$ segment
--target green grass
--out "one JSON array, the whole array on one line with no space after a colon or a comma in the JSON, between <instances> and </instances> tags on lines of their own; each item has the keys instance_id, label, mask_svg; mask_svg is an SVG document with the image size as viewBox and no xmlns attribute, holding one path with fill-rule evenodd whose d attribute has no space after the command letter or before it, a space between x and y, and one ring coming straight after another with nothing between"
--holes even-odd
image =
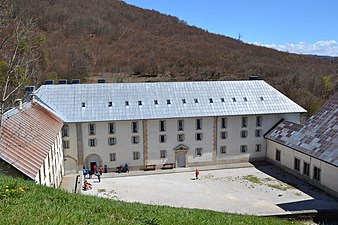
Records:
<instances>
[{"instance_id":1,"label":"green grass","mask_svg":"<svg viewBox=\"0 0 338 225\"><path fill-rule=\"evenodd\" d=\"M177 208L164 206L157 206L134 203L129 203L92 196L88 196L77 194L71 194L59 189L55 189L37 185L32 182L12 178L0 174L0 224L103 224L244 224L255 224L259 225L266 224L295 224L291 222L275 218L267 218L252 216L223 213L205 210ZM206 197L201 192L201 198Z\"/></svg>"},{"instance_id":2,"label":"green grass","mask_svg":"<svg viewBox=\"0 0 338 225\"><path fill-rule=\"evenodd\" d=\"M257 184L261 184L262 183L260 179L257 177L253 175L249 175L241 177L245 180L249 181L249 182Z\"/></svg>"}]
</instances>

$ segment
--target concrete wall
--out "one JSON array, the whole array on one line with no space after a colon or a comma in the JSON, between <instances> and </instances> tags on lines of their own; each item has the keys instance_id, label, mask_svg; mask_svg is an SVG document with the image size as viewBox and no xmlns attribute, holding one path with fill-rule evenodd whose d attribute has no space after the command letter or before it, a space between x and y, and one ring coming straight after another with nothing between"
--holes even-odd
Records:
<instances>
[{"instance_id":1,"label":"concrete wall","mask_svg":"<svg viewBox=\"0 0 338 225\"><path fill-rule=\"evenodd\" d=\"M270 161L293 174L303 179L317 187L322 189L338 197L338 179L337 181L338 168L325 162L309 156L297 151L292 149L269 140L267 142L268 147L267 148L267 157ZM320 181L314 180L313 177L314 170L314 166L321 169ZM305 162L310 164L310 172L309 176L303 175L303 170L304 162ZM298 171L294 169L294 158L300 159L300 170ZM281 154L281 158L280 162L276 161L275 157L276 149L280 150Z\"/></svg>"}]
</instances>

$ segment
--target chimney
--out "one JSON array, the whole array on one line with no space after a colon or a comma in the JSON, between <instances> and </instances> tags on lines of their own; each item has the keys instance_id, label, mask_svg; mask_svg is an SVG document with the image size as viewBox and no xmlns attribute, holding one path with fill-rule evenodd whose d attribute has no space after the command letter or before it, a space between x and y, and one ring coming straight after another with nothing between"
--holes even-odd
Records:
<instances>
[{"instance_id":1,"label":"chimney","mask_svg":"<svg viewBox=\"0 0 338 225\"><path fill-rule=\"evenodd\" d=\"M251 75L250 77L249 75L249 80L260 80L259 75Z\"/></svg>"},{"instance_id":2,"label":"chimney","mask_svg":"<svg viewBox=\"0 0 338 225\"><path fill-rule=\"evenodd\" d=\"M25 89L25 100L28 101L32 99L32 95L35 90L35 86L26 86Z\"/></svg>"},{"instance_id":3,"label":"chimney","mask_svg":"<svg viewBox=\"0 0 338 225\"><path fill-rule=\"evenodd\" d=\"M97 83L105 83L105 79L98 79Z\"/></svg>"},{"instance_id":4,"label":"chimney","mask_svg":"<svg viewBox=\"0 0 338 225\"><path fill-rule=\"evenodd\" d=\"M23 108L22 101L22 99L15 99L15 104L17 109L18 108L20 110L24 109Z\"/></svg>"},{"instance_id":5,"label":"chimney","mask_svg":"<svg viewBox=\"0 0 338 225\"><path fill-rule=\"evenodd\" d=\"M67 79L60 79L58 82L59 86L61 84L67 84Z\"/></svg>"},{"instance_id":6,"label":"chimney","mask_svg":"<svg viewBox=\"0 0 338 225\"><path fill-rule=\"evenodd\" d=\"M44 83L44 85L53 85L54 84L54 80L46 80Z\"/></svg>"},{"instance_id":7,"label":"chimney","mask_svg":"<svg viewBox=\"0 0 338 225\"><path fill-rule=\"evenodd\" d=\"M80 84L80 79L72 79L72 84Z\"/></svg>"}]
</instances>

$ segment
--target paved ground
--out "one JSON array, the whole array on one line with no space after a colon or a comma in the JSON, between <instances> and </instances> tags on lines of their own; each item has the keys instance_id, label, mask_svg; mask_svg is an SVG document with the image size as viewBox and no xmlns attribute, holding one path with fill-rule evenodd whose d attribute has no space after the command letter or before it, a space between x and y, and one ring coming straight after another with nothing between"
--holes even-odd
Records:
<instances>
[{"instance_id":1,"label":"paved ground","mask_svg":"<svg viewBox=\"0 0 338 225\"><path fill-rule=\"evenodd\" d=\"M334 209L338 210L338 203L336 199L271 165L261 165L263 166L214 170L202 170L207 168L201 168L200 177L199 181L194 179L194 168L177 169L166 171L156 171L163 174L158 174L154 171L141 172L137 171L126 174L103 174L100 184L95 176L88 181L92 184L93 189L82 193L87 194L94 195L131 202L138 202L157 205L166 205L179 207L209 209L217 211L226 212L261 215L282 214L300 212L314 212L320 210Z\"/></svg>"}]
</instances>

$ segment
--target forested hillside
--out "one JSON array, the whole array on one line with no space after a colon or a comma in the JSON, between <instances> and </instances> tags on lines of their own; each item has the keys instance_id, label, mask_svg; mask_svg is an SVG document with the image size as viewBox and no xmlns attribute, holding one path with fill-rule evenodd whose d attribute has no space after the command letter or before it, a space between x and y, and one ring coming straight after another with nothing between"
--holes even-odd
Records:
<instances>
[{"instance_id":1,"label":"forested hillside","mask_svg":"<svg viewBox=\"0 0 338 225\"><path fill-rule=\"evenodd\" d=\"M193 26L189 26L178 18L162 14L156 11L142 9L127 4L122 1L110 0L17 0L15 12L27 18L35 18L39 30L45 35L47 42L48 62L44 69L43 76L38 78L35 82L41 82L45 79L70 79L79 78L84 82L93 82L98 78L104 78L109 82L173 81L202 80L223 80L246 79L251 75L258 75L307 109L311 113L315 110L331 95L338 90L338 58L320 58L280 52L270 49L247 44L237 40L223 36L213 34Z\"/></svg>"}]
</instances>

